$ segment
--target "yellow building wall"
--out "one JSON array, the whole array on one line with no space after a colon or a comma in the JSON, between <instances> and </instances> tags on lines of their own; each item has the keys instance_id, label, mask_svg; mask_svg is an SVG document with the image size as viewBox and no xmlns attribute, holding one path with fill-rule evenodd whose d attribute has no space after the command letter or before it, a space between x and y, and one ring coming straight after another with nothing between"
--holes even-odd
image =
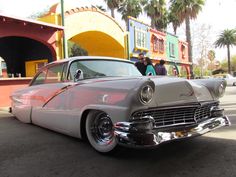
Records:
<instances>
[{"instance_id":1,"label":"yellow building wall","mask_svg":"<svg viewBox=\"0 0 236 177\"><path fill-rule=\"evenodd\" d=\"M44 65L48 63L48 60L47 59L44 59L40 60L26 61L25 63L26 77L33 77L35 75L39 68L38 67L39 64L44 64Z\"/></svg>"},{"instance_id":2,"label":"yellow building wall","mask_svg":"<svg viewBox=\"0 0 236 177\"><path fill-rule=\"evenodd\" d=\"M57 25L61 25L61 19L60 15L54 13L50 13L52 14L49 14L45 16L38 18L37 20L53 24Z\"/></svg>"},{"instance_id":3,"label":"yellow building wall","mask_svg":"<svg viewBox=\"0 0 236 177\"><path fill-rule=\"evenodd\" d=\"M82 8L80 9L76 8L76 13L73 10L67 11L65 17L65 37L67 41L71 41L77 44L83 48L88 51L88 55L92 56L108 56L122 58L127 58L127 53L126 42L125 37L126 33L114 19L103 12L95 8L87 9ZM38 20L42 21L55 24L60 25L61 18L59 14L53 13L49 13L48 15L41 18ZM58 34L58 38L57 45L58 49L57 57L60 58L63 56L63 52L62 48L63 44L62 38L62 34Z\"/></svg>"},{"instance_id":4,"label":"yellow building wall","mask_svg":"<svg viewBox=\"0 0 236 177\"><path fill-rule=\"evenodd\" d=\"M63 50L63 31L58 31L56 34L56 54L57 60L62 59L64 57Z\"/></svg>"},{"instance_id":5,"label":"yellow building wall","mask_svg":"<svg viewBox=\"0 0 236 177\"><path fill-rule=\"evenodd\" d=\"M125 33L112 19L97 11L83 11L81 12L75 13L66 17L65 22L66 20L66 38L69 40L74 42L78 44L83 48L87 50L89 55L106 56L125 58L125 42L124 37Z\"/></svg>"},{"instance_id":6,"label":"yellow building wall","mask_svg":"<svg viewBox=\"0 0 236 177\"><path fill-rule=\"evenodd\" d=\"M58 31L57 33L56 31L56 56L57 60L62 59L64 57L63 50L63 33L62 31ZM60 14L52 13L49 12L49 13L44 16L41 17L37 19L37 20L57 25L61 25L61 18Z\"/></svg>"}]
</instances>

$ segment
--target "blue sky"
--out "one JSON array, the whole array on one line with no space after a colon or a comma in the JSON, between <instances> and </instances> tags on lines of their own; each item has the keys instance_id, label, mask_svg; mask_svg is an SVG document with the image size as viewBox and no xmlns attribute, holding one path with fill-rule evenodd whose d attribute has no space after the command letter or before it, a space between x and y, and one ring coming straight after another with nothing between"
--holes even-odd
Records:
<instances>
[{"instance_id":1,"label":"blue sky","mask_svg":"<svg viewBox=\"0 0 236 177\"><path fill-rule=\"evenodd\" d=\"M200 25L206 24L211 27L211 32L209 36L212 43L214 42L221 31L228 28L229 29L236 28L235 18L236 0L206 0L206 4L200 13L197 19L192 23L192 29L198 29ZM26 17L30 15L43 10L60 1L61 0L0 0L0 13L17 16L18 17ZM84 6L97 5L101 5L107 8L103 0L64 0L64 3L69 5L76 6ZM215 49L216 53L216 59L222 60L222 58L226 58L226 49L225 48L221 49ZM185 37L184 31L184 27L181 27L178 31L177 35L184 39ZM148 24L150 21L146 16L142 15L141 14L140 19ZM123 27L124 25L119 14L116 14L117 20ZM236 56L236 47L231 48L231 54ZM168 32L172 33L172 29L168 27ZM194 52L197 53L197 51Z\"/></svg>"}]
</instances>

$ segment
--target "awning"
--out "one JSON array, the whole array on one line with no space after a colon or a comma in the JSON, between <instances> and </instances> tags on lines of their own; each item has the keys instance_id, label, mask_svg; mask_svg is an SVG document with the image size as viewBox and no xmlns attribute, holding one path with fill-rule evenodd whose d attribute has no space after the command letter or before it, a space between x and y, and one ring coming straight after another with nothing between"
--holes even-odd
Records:
<instances>
[{"instance_id":1,"label":"awning","mask_svg":"<svg viewBox=\"0 0 236 177\"><path fill-rule=\"evenodd\" d=\"M160 36L156 34L152 34L152 39L156 38L160 40L164 40L163 41L166 39L162 36Z\"/></svg>"}]
</instances>

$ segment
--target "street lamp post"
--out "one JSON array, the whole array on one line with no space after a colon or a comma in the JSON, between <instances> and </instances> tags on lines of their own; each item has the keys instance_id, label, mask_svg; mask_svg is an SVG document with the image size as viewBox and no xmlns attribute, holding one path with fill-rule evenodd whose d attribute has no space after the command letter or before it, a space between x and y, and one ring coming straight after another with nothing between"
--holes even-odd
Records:
<instances>
[{"instance_id":1,"label":"street lamp post","mask_svg":"<svg viewBox=\"0 0 236 177\"><path fill-rule=\"evenodd\" d=\"M64 58L67 58L68 57L67 46L67 42L65 36L65 29L64 27L63 34L63 52ZM64 0L61 0L61 20L62 26L65 26L64 13Z\"/></svg>"}]
</instances>

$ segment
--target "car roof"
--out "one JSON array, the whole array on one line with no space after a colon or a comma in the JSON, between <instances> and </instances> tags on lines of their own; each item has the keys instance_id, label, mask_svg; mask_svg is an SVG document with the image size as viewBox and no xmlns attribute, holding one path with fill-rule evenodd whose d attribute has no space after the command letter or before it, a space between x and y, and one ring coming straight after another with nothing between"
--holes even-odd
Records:
<instances>
[{"instance_id":1,"label":"car roof","mask_svg":"<svg viewBox=\"0 0 236 177\"><path fill-rule=\"evenodd\" d=\"M133 63L132 61L125 59L112 57L94 56L75 56L77 57L72 57L68 58L55 61L49 63L47 66L53 64L59 63L70 62L77 60L91 60L89 59L98 60L107 60L120 61L124 62Z\"/></svg>"}]
</instances>

